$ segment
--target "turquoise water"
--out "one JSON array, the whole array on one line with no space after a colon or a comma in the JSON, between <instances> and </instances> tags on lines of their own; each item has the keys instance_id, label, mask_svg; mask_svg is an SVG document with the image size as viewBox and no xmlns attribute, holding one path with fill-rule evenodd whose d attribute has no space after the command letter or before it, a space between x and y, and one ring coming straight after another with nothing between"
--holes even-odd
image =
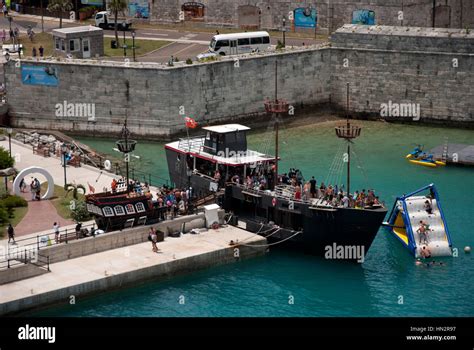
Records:
<instances>
[{"instance_id":1,"label":"turquoise water","mask_svg":"<svg viewBox=\"0 0 474 350\"><path fill-rule=\"evenodd\" d=\"M427 168L409 164L404 157L419 142L428 149L444 142L445 136L453 143L474 143L474 131L453 129L388 124L379 122L361 122L364 128L355 148L359 161L354 158L352 188L374 188L390 208L396 196L406 193L432 182L437 185L451 233L454 247L459 248L459 257L441 259L446 265L429 267L415 265L414 260L395 238L389 236L384 230L380 231L364 263L360 265L331 261L280 250L272 250L267 256L164 281L147 283L137 287L105 294L77 301L76 305L56 307L33 315L50 316L474 316L474 254L465 254L462 249L467 245L474 247L473 211L474 205L474 168L463 167ZM330 122L282 130L281 169L299 167L307 178L314 175L318 181L324 181L340 142L334 135L334 124ZM135 153L142 158L136 164L137 168L166 175L167 171L162 144L140 142ZM113 141L81 138L81 141L103 152L112 153ZM263 131L254 131L249 138L250 147L262 150L269 135Z\"/></svg>"}]
</instances>

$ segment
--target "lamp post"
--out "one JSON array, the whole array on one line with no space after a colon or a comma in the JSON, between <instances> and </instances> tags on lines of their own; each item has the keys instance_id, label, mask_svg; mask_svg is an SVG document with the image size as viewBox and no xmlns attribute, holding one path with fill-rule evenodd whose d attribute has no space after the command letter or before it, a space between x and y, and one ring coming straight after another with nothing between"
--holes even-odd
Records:
<instances>
[{"instance_id":1,"label":"lamp post","mask_svg":"<svg viewBox=\"0 0 474 350\"><path fill-rule=\"evenodd\" d=\"M283 46L286 47L286 20L284 16L283 18L283 23L282 21L283 27L282 25L283 29Z\"/></svg>"},{"instance_id":2,"label":"lamp post","mask_svg":"<svg viewBox=\"0 0 474 350\"><path fill-rule=\"evenodd\" d=\"M133 57L133 61L136 62L135 47L135 35L136 35L135 31L132 31L132 41Z\"/></svg>"},{"instance_id":3,"label":"lamp post","mask_svg":"<svg viewBox=\"0 0 474 350\"><path fill-rule=\"evenodd\" d=\"M63 143L61 146L61 151L63 158L64 177L64 189L67 190L67 186L66 169L66 156L68 148L66 143Z\"/></svg>"},{"instance_id":4,"label":"lamp post","mask_svg":"<svg viewBox=\"0 0 474 350\"><path fill-rule=\"evenodd\" d=\"M11 128L7 128L6 130L8 135L9 143L9 154L10 158L12 156L11 141L11 135L13 131L13 129Z\"/></svg>"},{"instance_id":5,"label":"lamp post","mask_svg":"<svg viewBox=\"0 0 474 350\"><path fill-rule=\"evenodd\" d=\"M122 139L117 141L116 142L117 147L122 154L123 152L126 168L126 190L129 194L129 169L130 153L134 151L137 141L129 139L130 133L127 127L127 119L125 119L123 127L121 133Z\"/></svg>"},{"instance_id":6,"label":"lamp post","mask_svg":"<svg viewBox=\"0 0 474 350\"><path fill-rule=\"evenodd\" d=\"M126 46L127 48L126 44L125 29L123 31L123 45L124 53L124 57L126 57Z\"/></svg>"}]
</instances>

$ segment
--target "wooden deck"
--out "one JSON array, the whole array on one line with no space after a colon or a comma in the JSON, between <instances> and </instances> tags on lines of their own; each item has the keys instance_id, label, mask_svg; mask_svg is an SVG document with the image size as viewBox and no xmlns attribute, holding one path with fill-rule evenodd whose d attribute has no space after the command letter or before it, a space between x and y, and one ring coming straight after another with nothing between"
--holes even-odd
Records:
<instances>
[{"instance_id":1,"label":"wooden deck","mask_svg":"<svg viewBox=\"0 0 474 350\"><path fill-rule=\"evenodd\" d=\"M448 163L474 166L474 145L448 143L447 160ZM433 154L433 157L437 160L441 160L443 157L443 150L445 145L442 144L430 150L428 153Z\"/></svg>"}]
</instances>

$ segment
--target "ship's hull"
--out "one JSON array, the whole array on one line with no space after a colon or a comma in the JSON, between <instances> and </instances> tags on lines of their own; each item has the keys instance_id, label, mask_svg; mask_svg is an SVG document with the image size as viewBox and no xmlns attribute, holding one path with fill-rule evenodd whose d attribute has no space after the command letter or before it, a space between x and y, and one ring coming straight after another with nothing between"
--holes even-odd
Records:
<instances>
[{"instance_id":1,"label":"ship's hull","mask_svg":"<svg viewBox=\"0 0 474 350\"><path fill-rule=\"evenodd\" d=\"M234 217L233 222L245 227L249 231L266 236L270 242L279 242L285 240L282 244L288 247L298 248L308 253L316 255L331 256L336 259L340 258L334 248L342 249L346 252L351 252L351 248L358 249L366 254L369 250L383 221L387 211L385 208L365 209L343 208L318 208L302 202L292 202L279 198L275 198L270 194L263 192L256 193L235 185L229 185L226 189L224 206L227 211L233 211ZM280 229L272 229L276 224Z\"/></svg>"},{"instance_id":2,"label":"ship's hull","mask_svg":"<svg viewBox=\"0 0 474 350\"><path fill-rule=\"evenodd\" d=\"M284 241L278 246L296 248L310 254L328 256L328 250L337 247L354 247L367 254L385 217L387 211L384 207L369 209L339 208L315 208L311 204L295 201L291 207L289 199L276 198L270 193L262 191L250 191L239 185L227 184L223 201L224 209L234 215L230 222L247 230L268 237L268 241L274 243ZM203 194L218 186L213 179L199 174L189 173L187 163L174 150L166 149L170 179L178 186L193 186L193 192ZM271 228L278 224L278 231Z\"/></svg>"}]
</instances>

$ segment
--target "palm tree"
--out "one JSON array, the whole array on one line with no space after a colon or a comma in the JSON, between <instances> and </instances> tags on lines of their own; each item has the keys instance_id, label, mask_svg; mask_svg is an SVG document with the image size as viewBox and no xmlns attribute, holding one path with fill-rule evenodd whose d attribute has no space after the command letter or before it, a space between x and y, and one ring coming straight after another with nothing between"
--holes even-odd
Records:
<instances>
[{"instance_id":1,"label":"palm tree","mask_svg":"<svg viewBox=\"0 0 474 350\"><path fill-rule=\"evenodd\" d=\"M73 6L73 5L70 0L50 0L47 9L49 12L56 13L60 19L60 28L62 28L62 13L65 12L72 10Z\"/></svg>"},{"instance_id":2,"label":"palm tree","mask_svg":"<svg viewBox=\"0 0 474 350\"><path fill-rule=\"evenodd\" d=\"M66 193L65 197L72 191L73 198L77 200L79 191L80 190L82 191L83 195L86 193L86 190L84 186L80 184L76 185L77 184L67 184L66 187Z\"/></svg>"},{"instance_id":3,"label":"palm tree","mask_svg":"<svg viewBox=\"0 0 474 350\"><path fill-rule=\"evenodd\" d=\"M127 0L111 0L108 5L109 10L114 14L115 24L114 28L115 30L115 38L118 46L119 46L118 29L118 14L119 12L123 12L127 7Z\"/></svg>"}]
</instances>

